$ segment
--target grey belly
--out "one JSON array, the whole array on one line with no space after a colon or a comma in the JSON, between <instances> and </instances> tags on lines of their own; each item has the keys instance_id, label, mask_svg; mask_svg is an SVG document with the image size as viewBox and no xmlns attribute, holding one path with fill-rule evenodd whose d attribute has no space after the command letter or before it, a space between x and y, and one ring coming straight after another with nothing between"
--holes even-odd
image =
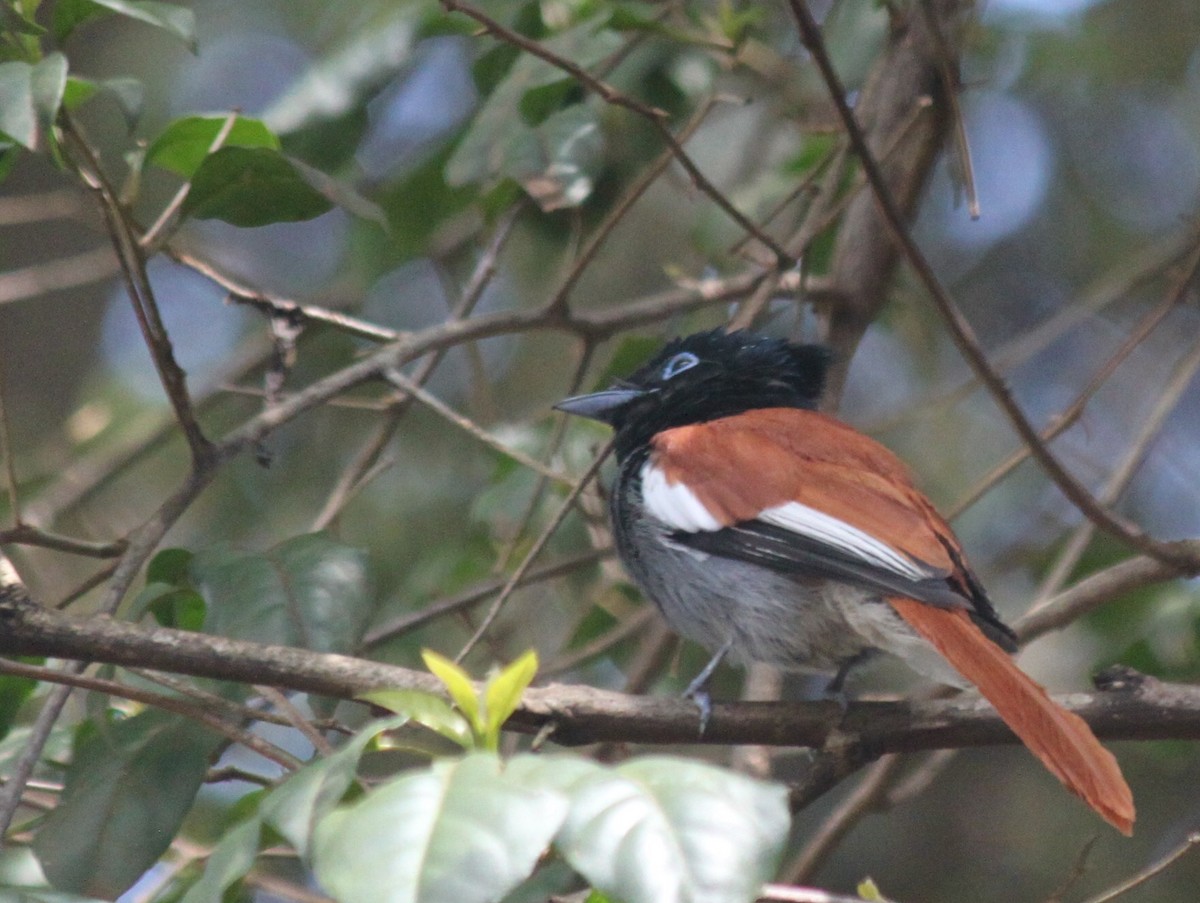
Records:
<instances>
[{"instance_id":1,"label":"grey belly","mask_svg":"<svg viewBox=\"0 0 1200 903\"><path fill-rule=\"evenodd\" d=\"M882 601L867 591L818 579L807 580L743 562L711 556L671 542L653 522L642 519L628 524L637 541L621 543L621 556L632 577L661 610L668 624L678 633L714 651L729 641L731 658L742 663L762 662L785 668L809 668L829 672L875 644L862 634L844 612L868 606L884 617L900 621Z\"/></svg>"}]
</instances>

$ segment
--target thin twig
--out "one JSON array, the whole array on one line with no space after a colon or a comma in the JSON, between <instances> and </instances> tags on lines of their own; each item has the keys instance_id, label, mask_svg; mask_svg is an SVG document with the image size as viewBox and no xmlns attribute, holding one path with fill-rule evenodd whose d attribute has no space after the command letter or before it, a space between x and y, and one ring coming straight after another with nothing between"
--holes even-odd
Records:
<instances>
[{"instance_id":1,"label":"thin twig","mask_svg":"<svg viewBox=\"0 0 1200 903\"><path fill-rule=\"evenodd\" d=\"M859 896L851 896L833 893L821 889L772 883L764 885L758 898L759 903L862 903L863 898ZM883 898L875 897L878 903L889 903Z\"/></svg>"},{"instance_id":2,"label":"thin twig","mask_svg":"<svg viewBox=\"0 0 1200 903\"><path fill-rule=\"evenodd\" d=\"M1143 282L1158 275L1165 266L1196 246L1190 235L1187 242L1177 239L1163 244L1155 243L1135 253L1132 260L1124 259L1085 288L1079 301L1056 312L1053 316L997 348L991 358L993 369L1001 375L1009 374L1086 320L1099 314L1114 303L1126 298ZM973 374L955 385L933 390L919 404L863 426L864 430L873 435L893 430L905 422L957 405L982 385L978 377Z\"/></svg>"},{"instance_id":3,"label":"thin twig","mask_svg":"<svg viewBox=\"0 0 1200 903\"><path fill-rule=\"evenodd\" d=\"M153 254L157 249L169 236L166 232L166 228L178 212L189 195L193 183L190 177L178 190L170 202L165 206L156 220L141 236L138 243L147 254ZM207 150L205 156L213 154L223 146L237 121L239 114L234 111L229 113Z\"/></svg>"},{"instance_id":4,"label":"thin twig","mask_svg":"<svg viewBox=\"0 0 1200 903\"><path fill-rule=\"evenodd\" d=\"M1178 404L1184 392L1200 370L1200 343L1197 343L1189 354L1178 364L1172 377L1158 395L1150 412L1123 457L1117 464L1098 496L1102 503L1112 505L1118 500L1136 474L1150 447L1158 437L1165 421ZM1091 521L1084 521L1075 529L1041 583L1029 614L1038 611L1067 580L1094 536L1095 526Z\"/></svg>"},{"instance_id":5,"label":"thin twig","mask_svg":"<svg viewBox=\"0 0 1200 903\"><path fill-rule=\"evenodd\" d=\"M20 544L40 547L82 556L97 558L111 558L119 556L124 552L126 545L124 541L98 542L78 539L57 534L24 524L11 529L0 531L0 544Z\"/></svg>"},{"instance_id":6,"label":"thin twig","mask_svg":"<svg viewBox=\"0 0 1200 903\"><path fill-rule=\"evenodd\" d=\"M776 258L776 267L787 270L795 263L782 247L733 205L725 195L711 183L683 148L667 124L668 115L665 111L638 101L592 75L579 65L549 50L545 46L506 27L476 8L459 0L442 0L442 7L450 12L459 12L479 22L485 30L504 42L516 47L568 73L585 88L601 97L606 103L624 108L644 118L658 133L664 143L698 189L712 200L740 227L769 249Z\"/></svg>"},{"instance_id":7,"label":"thin twig","mask_svg":"<svg viewBox=\"0 0 1200 903\"><path fill-rule=\"evenodd\" d=\"M336 310L267 294L237 280L223 272L213 264L193 254L168 245L162 250L169 258L203 276L225 291L234 302L253 307L270 316L293 317L308 323L318 323L335 328L357 337L377 342L393 342L403 337L405 333L380 326Z\"/></svg>"},{"instance_id":8,"label":"thin twig","mask_svg":"<svg viewBox=\"0 0 1200 903\"><path fill-rule=\"evenodd\" d=\"M870 184L889 231L930 296L943 319L958 350L988 390L1043 469L1064 495L1086 516L1106 532L1138 551L1183 566L1190 566L1185 548L1176 542L1160 542L1149 536L1136 525L1117 515L1101 504L1063 465L1041 439L1000 376L993 370L972 329L914 241L861 130L846 100L845 90L833 66L816 22L803 0L789 0L804 46L812 54Z\"/></svg>"},{"instance_id":9,"label":"thin twig","mask_svg":"<svg viewBox=\"0 0 1200 903\"><path fill-rule=\"evenodd\" d=\"M179 695L192 699L202 708L212 711L223 711L232 721L264 722L285 727L295 726L287 716L260 707L244 704L203 689L193 682L162 671L128 666L128 672L150 682L164 687ZM346 734L350 732L343 726L332 720L322 720L316 723L318 728Z\"/></svg>"},{"instance_id":10,"label":"thin twig","mask_svg":"<svg viewBox=\"0 0 1200 903\"><path fill-rule=\"evenodd\" d=\"M592 233L549 302L550 310L561 310L567 303L571 293L584 273L617 225L623 220L628 212L658 178L676 156L669 147L646 167L641 172L635 181L617 201ZM681 145L689 140L707 117L714 104L713 98L706 98L678 134L677 141Z\"/></svg>"},{"instance_id":11,"label":"thin twig","mask_svg":"<svg viewBox=\"0 0 1200 903\"><path fill-rule=\"evenodd\" d=\"M290 771L302 764L289 754L259 737L214 715L205 709L174 697L148 691L107 679L83 676L80 669L76 671L55 669L0 659L0 673L29 678L41 682L59 684L61 689L78 688L132 700L183 716L202 724L233 742L238 743Z\"/></svg>"},{"instance_id":12,"label":"thin twig","mask_svg":"<svg viewBox=\"0 0 1200 903\"><path fill-rule=\"evenodd\" d=\"M200 428L186 384L186 375L176 360L170 338L164 325L146 269L146 259L116 194L106 178L95 154L68 115L63 115L63 133L74 156L74 164L81 179L97 198L113 248L121 265L121 272L140 327L163 386L191 451L194 467L199 467L212 452L211 445Z\"/></svg>"},{"instance_id":13,"label":"thin twig","mask_svg":"<svg viewBox=\"0 0 1200 903\"><path fill-rule=\"evenodd\" d=\"M1178 304L1178 300L1169 299L1149 312L1115 352L1107 359L1072 403L1054 418L1039 434L1043 442L1047 443L1068 430L1080 420L1089 402L1128 357L1154 330ZM947 518L953 520L970 507L1032 454L1028 446L1024 445L982 479L945 513ZM1103 504L1110 505L1115 500L1100 498Z\"/></svg>"},{"instance_id":14,"label":"thin twig","mask_svg":"<svg viewBox=\"0 0 1200 903\"><path fill-rule=\"evenodd\" d=\"M1081 580L1019 619L1012 625L1023 645L1050 631L1067 626L1089 612L1132 591L1170 580L1200 575L1200 567L1185 569L1149 556L1139 555L1120 562Z\"/></svg>"},{"instance_id":15,"label":"thin twig","mask_svg":"<svg viewBox=\"0 0 1200 903\"><path fill-rule=\"evenodd\" d=\"M87 208L79 191L73 187L17 196L7 196L0 200L0 227L20 225L57 219L72 219L83 215Z\"/></svg>"},{"instance_id":16,"label":"thin twig","mask_svg":"<svg viewBox=\"0 0 1200 903\"><path fill-rule=\"evenodd\" d=\"M1107 903L1148 881L1155 876L1163 871L1194 848L1200 844L1200 832L1194 832L1189 834L1183 842L1173 850L1151 865L1136 874L1126 881L1100 894L1089 899L1086 903Z\"/></svg>"},{"instance_id":17,"label":"thin twig","mask_svg":"<svg viewBox=\"0 0 1200 903\"><path fill-rule=\"evenodd\" d=\"M379 471L376 465L394 435L413 398L410 394L401 393L394 399L386 417L372 436L343 471L314 522L314 530L324 529L334 522L349 499ZM495 227L491 239L477 262L450 319L461 320L471 315L497 270L499 257L525 207L523 202L511 206ZM444 357L445 351L435 351L420 362L410 381L421 387L429 380Z\"/></svg>"},{"instance_id":18,"label":"thin twig","mask_svg":"<svg viewBox=\"0 0 1200 903\"><path fill-rule=\"evenodd\" d=\"M85 579L73 589L69 591L57 602L52 606L57 610L63 610L92 590L106 582L111 578L117 567L117 562L110 562Z\"/></svg>"},{"instance_id":19,"label":"thin twig","mask_svg":"<svg viewBox=\"0 0 1200 903\"><path fill-rule=\"evenodd\" d=\"M534 561L565 519L579 495L599 470L615 443L610 439L600 451L563 501L555 515L544 529L491 605L477 628L456 657L456 662L461 662L485 635L500 613L505 603L522 580Z\"/></svg>"},{"instance_id":20,"label":"thin twig","mask_svg":"<svg viewBox=\"0 0 1200 903\"><path fill-rule=\"evenodd\" d=\"M955 144L960 172L967 199L968 212L972 220L979 220L981 213L976 184L973 161L960 100L962 81L956 60L942 31L938 18L930 6L930 0L920 0L919 6L934 44L937 69L953 125Z\"/></svg>"},{"instance_id":21,"label":"thin twig","mask_svg":"<svg viewBox=\"0 0 1200 903\"><path fill-rule=\"evenodd\" d=\"M500 553L496 556L493 568L494 572L501 573L506 570L529 524L535 516L549 481L545 476L539 476L531 492L521 515L516 519L515 526ZM583 338L581 352L565 396L571 396L577 393L595 352L595 343ZM547 461L553 460L557 454L565 437L567 428L566 418L557 418L553 426L553 431L549 440L545 457Z\"/></svg>"},{"instance_id":22,"label":"thin twig","mask_svg":"<svg viewBox=\"0 0 1200 903\"><path fill-rule=\"evenodd\" d=\"M386 377L391 383L404 392L411 395L435 413L488 447L548 479L566 486L575 485L572 478L551 468L518 449L507 444L493 434L485 430L472 420L460 414L398 370L393 369L386 372Z\"/></svg>"},{"instance_id":23,"label":"thin twig","mask_svg":"<svg viewBox=\"0 0 1200 903\"><path fill-rule=\"evenodd\" d=\"M46 696L31 728L22 751L10 768L5 784L0 790L0 850L6 845L7 836L20 805L28 782L41 757L42 752L73 688L64 682L52 688ZM80 674L87 665L83 662L67 662L57 675L60 679Z\"/></svg>"},{"instance_id":24,"label":"thin twig","mask_svg":"<svg viewBox=\"0 0 1200 903\"><path fill-rule=\"evenodd\" d=\"M657 616L652 606L643 606L623 619L612 629L577 648L567 651L557 659L540 667L538 673L540 680L567 672L575 670L590 660L602 655L629 638L645 629Z\"/></svg>"},{"instance_id":25,"label":"thin twig","mask_svg":"<svg viewBox=\"0 0 1200 903\"><path fill-rule=\"evenodd\" d=\"M492 580L426 606L417 611L403 615L369 630L362 639L361 648L367 650L381 643L417 629L440 618L469 608L484 601L494 594L501 591L507 583L507 578ZM612 554L612 549L600 549L584 553L550 565L528 571L519 586L524 586L566 575L584 566L595 563Z\"/></svg>"},{"instance_id":26,"label":"thin twig","mask_svg":"<svg viewBox=\"0 0 1200 903\"><path fill-rule=\"evenodd\" d=\"M1070 870L1058 886L1042 903L1060 903L1085 874L1089 857L1100 835L1093 835L1083 845L1078 852Z\"/></svg>"},{"instance_id":27,"label":"thin twig","mask_svg":"<svg viewBox=\"0 0 1200 903\"><path fill-rule=\"evenodd\" d=\"M312 745L316 752L325 757L330 756L334 750L330 743L314 725L299 709L286 694L274 687L257 684L256 691L283 713L289 724L302 734Z\"/></svg>"},{"instance_id":28,"label":"thin twig","mask_svg":"<svg viewBox=\"0 0 1200 903\"><path fill-rule=\"evenodd\" d=\"M808 882L832 851L864 816L877 809L886 798L889 790L898 777L902 760L899 755L893 754L884 757L873 763L854 789L823 821L816 831L812 833L804 846L780 872L786 883Z\"/></svg>"}]
</instances>

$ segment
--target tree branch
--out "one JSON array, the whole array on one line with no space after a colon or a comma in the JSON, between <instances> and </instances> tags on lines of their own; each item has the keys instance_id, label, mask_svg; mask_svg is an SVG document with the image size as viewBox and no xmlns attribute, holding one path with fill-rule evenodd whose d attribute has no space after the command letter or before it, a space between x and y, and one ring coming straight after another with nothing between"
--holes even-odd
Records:
<instances>
[{"instance_id":1,"label":"tree branch","mask_svg":"<svg viewBox=\"0 0 1200 903\"><path fill-rule=\"evenodd\" d=\"M552 685L530 689L507 727L530 735L551 728L553 740L566 746L611 741L650 744L746 744L857 748L873 758L884 753L1018 743L987 702L969 697L930 701L855 701L843 709L834 701L798 703L758 702L716 703L705 736L698 736L698 714L692 702L672 697L637 697L583 686ZM74 660L153 668L174 673L268 685L349 700L372 689L403 688L441 694L442 686L431 674L363 659L174 630L131 625L102 618L82 620L38 607L19 593L0 589L0 653L42 655ZM1125 674L1114 691L1061 694L1056 700L1088 721L1101 739L1200 739L1200 687L1162 683L1152 678Z\"/></svg>"}]
</instances>

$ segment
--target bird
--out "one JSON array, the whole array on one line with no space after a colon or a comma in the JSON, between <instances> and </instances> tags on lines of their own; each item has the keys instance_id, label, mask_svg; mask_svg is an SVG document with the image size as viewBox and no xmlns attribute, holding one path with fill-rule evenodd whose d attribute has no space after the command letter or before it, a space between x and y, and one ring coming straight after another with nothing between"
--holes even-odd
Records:
<instances>
[{"instance_id":1,"label":"bird","mask_svg":"<svg viewBox=\"0 0 1200 903\"><path fill-rule=\"evenodd\" d=\"M954 687L975 687L1044 766L1106 821L1128 836L1135 818L1134 799L1116 761L1081 718L1063 708L1013 662L1017 636L1000 618L950 526L916 485L906 466L890 449L818 408L832 355L827 347L718 328L672 340L633 374L605 390L564 399L554 408L612 426L617 473L608 498L615 546L622 564L674 631L715 653L688 690L707 718L707 681L721 659L835 673L835 690L851 666L877 652L892 653L919 674Z\"/></svg>"}]
</instances>

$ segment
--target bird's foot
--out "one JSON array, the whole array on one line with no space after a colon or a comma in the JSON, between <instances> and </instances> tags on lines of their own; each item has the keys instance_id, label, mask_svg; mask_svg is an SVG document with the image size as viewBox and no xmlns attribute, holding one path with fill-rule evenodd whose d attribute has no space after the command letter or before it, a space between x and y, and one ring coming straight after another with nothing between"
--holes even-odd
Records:
<instances>
[{"instance_id":1,"label":"bird's foot","mask_svg":"<svg viewBox=\"0 0 1200 903\"><path fill-rule=\"evenodd\" d=\"M699 678L691 683L683 693L683 697L693 702L699 710L699 724L698 737L703 737L712 713L712 699L707 687L707 676L704 674L705 680L701 681Z\"/></svg>"}]
</instances>

